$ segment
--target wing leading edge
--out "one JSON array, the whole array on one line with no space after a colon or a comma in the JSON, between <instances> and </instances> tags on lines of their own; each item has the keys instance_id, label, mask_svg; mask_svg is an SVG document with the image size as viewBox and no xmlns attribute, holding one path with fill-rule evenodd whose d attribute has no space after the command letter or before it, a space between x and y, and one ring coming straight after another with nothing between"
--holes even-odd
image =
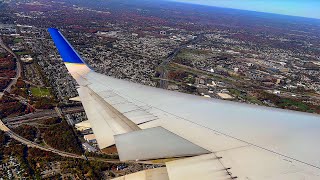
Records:
<instances>
[{"instance_id":1,"label":"wing leading edge","mask_svg":"<svg viewBox=\"0 0 320 180\"><path fill-rule=\"evenodd\" d=\"M88 114L94 114L88 119L99 128L93 128L95 134L101 134L100 140L97 137L98 142L107 139L114 143L114 137L126 137L130 138L142 129L147 130L151 128L156 129L160 127L212 153L193 157L167 163L168 176L172 179L193 179L201 173L201 179L211 179L215 178L228 179L236 177L240 179L320 179L320 145L315 137L320 137L320 117L316 115L236 103L217 100L210 100L195 96L145 86L121 80L95 73L83 63L78 67L73 65L78 63L77 57L82 60L69 43L59 48L61 39L65 41L61 33L51 34L59 51L75 51L68 55L61 55L72 76L76 79L80 86L78 90L85 88L87 92L85 96L82 92L78 92ZM113 109L96 118L93 107L86 107L88 96L94 100L90 100L92 105L101 104L101 110L106 108ZM139 127L132 130L126 130L114 132L119 122L125 122L119 124L133 123ZM143 151L148 152L148 146L141 146L140 153L131 152L130 159L143 158ZM119 152L129 153L123 144L118 144ZM160 148L159 152L154 153L157 155L166 149ZM200 172L191 170L201 168ZM113 117L112 121L108 120L109 116ZM120 158L127 155L120 154ZM67 58L75 58L74 61ZM59 41L55 40L58 36Z\"/></svg>"}]
</instances>

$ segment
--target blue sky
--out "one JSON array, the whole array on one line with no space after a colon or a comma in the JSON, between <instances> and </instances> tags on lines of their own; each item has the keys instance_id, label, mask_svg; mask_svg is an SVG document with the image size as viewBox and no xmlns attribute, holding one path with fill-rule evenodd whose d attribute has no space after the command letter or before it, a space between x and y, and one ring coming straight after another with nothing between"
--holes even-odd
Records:
<instances>
[{"instance_id":1,"label":"blue sky","mask_svg":"<svg viewBox=\"0 0 320 180\"><path fill-rule=\"evenodd\" d=\"M280 14L297 16L315 18L320 19L320 0L170 0L173 1L192 3L208 5L221 7L225 7L237 9L249 10L263 12L273 13Z\"/></svg>"}]
</instances>

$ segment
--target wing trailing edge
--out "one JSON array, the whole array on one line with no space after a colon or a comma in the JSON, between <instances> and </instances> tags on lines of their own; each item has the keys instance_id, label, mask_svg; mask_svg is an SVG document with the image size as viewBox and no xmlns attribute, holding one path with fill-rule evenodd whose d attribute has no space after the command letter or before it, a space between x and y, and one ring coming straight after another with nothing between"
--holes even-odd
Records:
<instances>
[{"instance_id":1,"label":"wing trailing edge","mask_svg":"<svg viewBox=\"0 0 320 180\"><path fill-rule=\"evenodd\" d=\"M124 134L116 135L115 138L116 145L120 156L120 160L124 161L143 160L158 159L178 157L187 157L199 155L206 154L210 153L210 151L206 150L175 134L161 127L157 127L153 128L150 128L138 131L136 131Z\"/></svg>"}]
</instances>

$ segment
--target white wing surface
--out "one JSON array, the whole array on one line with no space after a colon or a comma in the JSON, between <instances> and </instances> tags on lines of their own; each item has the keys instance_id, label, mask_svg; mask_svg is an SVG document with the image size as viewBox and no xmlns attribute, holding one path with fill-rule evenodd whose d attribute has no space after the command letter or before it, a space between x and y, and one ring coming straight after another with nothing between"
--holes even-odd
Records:
<instances>
[{"instance_id":1,"label":"white wing surface","mask_svg":"<svg viewBox=\"0 0 320 180\"><path fill-rule=\"evenodd\" d=\"M57 29L49 29L50 33L69 71L79 84L79 95L97 138L100 148L104 148L116 143L120 157L124 160L148 160L152 159L180 157L180 159L171 161L166 163L169 180L192 179L250 179L275 180L286 179L290 180L315 179L320 179L320 144L318 139L320 135L320 116L311 114L297 112L204 98L196 96L149 87L99 74L91 70L82 60ZM129 143L128 139L136 142L137 146L133 148L134 143Z\"/></svg>"}]
</instances>

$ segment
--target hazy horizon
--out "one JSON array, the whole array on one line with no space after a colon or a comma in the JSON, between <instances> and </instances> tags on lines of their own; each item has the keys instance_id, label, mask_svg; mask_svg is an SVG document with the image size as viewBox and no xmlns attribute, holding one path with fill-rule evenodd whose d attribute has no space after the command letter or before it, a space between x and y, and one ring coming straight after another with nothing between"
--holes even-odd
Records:
<instances>
[{"instance_id":1,"label":"hazy horizon","mask_svg":"<svg viewBox=\"0 0 320 180\"><path fill-rule=\"evenodd\" d=\"M168 1L182 2L196 4L206 5L220 7L237 9L254 11L286 15L303 17L310 18L320 19L320 14L319 9L320 5L320 1L314 0L281 0L283 1L275 0L268 0L267 2L264 0L170 0Z\"/></svg>"}]
</instances>

